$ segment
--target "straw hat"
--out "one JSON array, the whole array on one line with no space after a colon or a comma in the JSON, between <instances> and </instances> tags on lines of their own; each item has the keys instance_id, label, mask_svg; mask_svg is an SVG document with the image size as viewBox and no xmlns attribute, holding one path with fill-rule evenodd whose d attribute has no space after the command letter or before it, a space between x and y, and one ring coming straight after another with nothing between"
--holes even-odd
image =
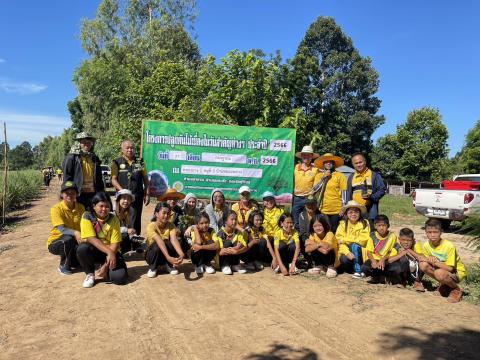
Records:
<instances>
[{"instance_id":1,"label":"straw hat","mask_svg":"<svg viewBox=\"0 0 480 360\"><path fill-rule=\"evenodd\" d=\"M307 145L303 147L301 151L296 153L295 155L297 158L301 158L301 154L311 154L313 155L313 159L315 159L319 157L319 154L314 152L313 149L313 147L309 145Z\"/></svg>"},{"instance_id":2,"label":"straw hat","mask_svg":"<svg viewBox=\"0 0 480 360\"><path fill-rule=\"evenodd\" d=\"M344 165L344 161L341 157L333 155L332 153L326 153L315 160L314 165L315 167L322 168L322 170L324 166L324 162L329 161L333 161L335 164L335 168L337 168L343 165Z\"/></svg>"},{"instance_id":3,"label":"straw hat","mask_svg":"<svg viewBox=\"0 0 480 360\"><path fill-rule=\"evenodd\" d=\"M119 191L118 191L115 196L115 200L118 200L122 195L126 195L130 197L132 202L136 201L135 200L135 197L132 192L128 189L123 189Z\"/></svg>"},{"instance_id":4,"label":"straw hat","mask_svg":"<svg viewBox=\"0 0 480 360\"><path fill-rule=\"evenodd\" d=\"M157 197L159 201L176 200L180 200L185 198L185 196L184 194L179 192L175 189L173 189L169 188L162 196Z\"/></svg>"},{"instance_id":5,"label":"straw hat","mask_svg":"<svg viewBox=\"0 0 480 360\"><path fill-rule=\"evenodd\" d=\"M351 208L355 208L359 209L363 217L367 212L367 210L365 206L361 204L354 200L351 200L347 202L347 203L343 208L344 213L345 213Z\"/></svg>"}]
</instances>

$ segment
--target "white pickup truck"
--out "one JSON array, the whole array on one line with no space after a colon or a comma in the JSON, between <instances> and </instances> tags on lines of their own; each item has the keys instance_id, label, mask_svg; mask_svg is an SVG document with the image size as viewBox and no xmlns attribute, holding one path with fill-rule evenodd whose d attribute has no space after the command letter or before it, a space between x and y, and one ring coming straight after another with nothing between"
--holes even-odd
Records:
<instances>
[{"instance_id":1,"label":"white pickup truck","mask_svg":"<svg viewBox=\"0 0 480 360\"><path fill-rule=\"evenodd\" d=\"M443 189L417 189L412 193L413 201L413 205L418 213L430 218L438 218L442 223L443 228L447 230L453 220L461 221L474 212L480 210L480 174L466 174L456 176L453 181L443 181Z\"/></svg>"}]
</instances>

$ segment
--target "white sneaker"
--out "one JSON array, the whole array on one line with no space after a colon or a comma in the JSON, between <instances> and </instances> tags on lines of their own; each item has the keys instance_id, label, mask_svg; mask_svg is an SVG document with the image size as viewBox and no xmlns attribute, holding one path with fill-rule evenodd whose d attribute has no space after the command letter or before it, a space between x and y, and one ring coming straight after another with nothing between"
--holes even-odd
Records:
<instances>
[{"instance_id":1,"label":"white sneaker","mask_svg":"<svg viewBox=\"0 0 480 360\"><path fill-rule=\"evenodd\" d=\"M251 271L255 271L256 269L256 268L253 262L249 262L251 263L246 263L244 267L245 267L246 270Z\"/></svg>"},{"instance_id":2,"label":"white sneaker","mask_svg":"<svg viewBox=\"0 0 480 360\"><path fill-rule=\"evenodd\" d=\"M263 270L264 266L258 261L254 261L254 265L256 269L256 270L261 271L259 270Z\"/></svg>"},{"instance_id":3,"label":"white sneaker","mask_svg":"<svg viewBox=\"0 0 480 360\"><path fill-rule=\"evenodd\" d=\"M308 274L315 275L320 275L322 271L323 270L319 267L314 267L307 270Z\"/></svg>"},{"instance_id":4,"label":"white sneaker","mask_svg":"<svg viewBox=\"0 0 480 360\"><path fill-rule=\"evenodd\" d=\"M156 269L154 270L149 269L147 273L147 277L150 278L155 278L157 275L157 271Z\"/></svg>"},{"instance_id":5,"label":"white sneaker","mask_svg":"<svg viewBox=\"0 0 480 360\"><path fill-rule=\"evenodd\" d=\"M356 279L361 279L365 277L365 274L363 273L355 273L351 276Z\"/></svg>"},{"instance_id":6,"label":"white sneaker","mask_svg":"<svg viewBox=\"0 0 480 360\"><path fill-rule=\"evenodd\" d=\"M278 274L280 271L280 267L277 265L273 271L274 271L274 273Z\"/></svg>"},{"instance_id":7,"label":"white sneaker","mask_svg":"<svg viewBox=\"0 0 480 360\"><path fill-rule=\"evenodd\" d=\"M204 270L202 265L198 266L195 267L195 272L198 274L203 274Z\"/></svg>"},{"instance_id":8,"label":"white sneaker","mask_svg":"<svg viewBox=\"0 0 480 360\"><path fill-rule=\"evenodd\" d=\"M231 266L226 266L222 267L222 273L224 273L226 275L232 275L233 273L231 268L229 267Z\"/></svg>"},{"instance_id":9,"label":"white sneaker","mask_svg":"<svg viewBox=\"0 0 480 360\"><path fill-rule=\"evenodd\" d=\"M206 265L205 268L206 273L211 274L213 274L217 271L210 265Z\"/></svg>"},{"instance_id":10,"label":"white sneaker","mask_svg":"<svg viewBox=\"0 0 480 360\"><path fill-rule=\"evenodd\" d=\"M233 264L232 269L234 272L238 272L240 274L244 274L248 271L240 264L236 265L234 265Z\"/></svg>"},{"instance_id":11,"label":"white sneaker","mask_svg":"<svg viewBox=\"0 0 480 360\"><path fill-rule=\"evenodd\" d=\"M169 264L166 264L166 271L171 275L177 275L179 274L179 270L175 267L170 267Z\"/></svg>"},{"instance_id":12,"label":"white sneaker","mask_svg":"<svg viewBox=\"0 0 480 360\"><path fill-rule=\"evenodd\" d=\"M298 274L299 271L297 267L295 266L293 274ZM289 264L288 270L290 270L291 264Z\"/></svg>"},{"instance_id":13,"label":"white sneaker","mask_svg":"<svg viewBox=\"0 0 480 360\"><path fill-rule=\"evenodd\" d=\"M86 276L85 280L83 282L83 288L90 288L94 286L95 281L95 277L93 273L88 273Z\"/></svg>"},{"instance_id":14,"label":"white sneaker","mask_svg":"<svg viewBox=\"0 0 480 360\"><path fill-rule=\"evenodd\" d=\"M326 277L329 278L335 278L337 275L337 271L333 268L328 268L326 272Z\"/></svg>"}]
</instances>

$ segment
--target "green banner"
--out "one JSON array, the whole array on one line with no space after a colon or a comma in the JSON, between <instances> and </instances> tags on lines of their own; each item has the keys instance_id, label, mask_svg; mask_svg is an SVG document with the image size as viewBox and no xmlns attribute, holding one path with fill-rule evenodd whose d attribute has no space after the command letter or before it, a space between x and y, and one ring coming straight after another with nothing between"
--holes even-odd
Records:
<instances>
[{"instance_id":1,"label":"green banner","mask_svg":"<svg viewBox=\"0 0 480 360\"><path fill-rule=\"evenodd\" d=\"M146 164L151 184L150 189L152 196L161 196L169 187L185 194L191 192L200 198L209 199L213 189L218 188L223 190L227 200L238 200L238 189L244 184L252 189L252 198L260 200L264 191L272 191L280 204L292 201L293 175L296 133L294 129L230 126L209 124L187 123L147 120L143 122L142 156Z\"/></svg>"}]
</instances>

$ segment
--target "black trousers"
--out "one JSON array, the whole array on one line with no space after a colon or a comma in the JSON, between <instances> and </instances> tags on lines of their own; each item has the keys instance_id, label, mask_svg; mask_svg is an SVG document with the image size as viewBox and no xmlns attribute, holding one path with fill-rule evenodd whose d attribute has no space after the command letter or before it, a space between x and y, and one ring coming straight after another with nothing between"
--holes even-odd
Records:
<instances>
[{"instance_id":1,"label":"black trousers","mask_svg":"<svg viewBox=\"0 0 480 360\"><path fill-rule=\"evenodd\" d=\"M148 247L146 251L145 258L150 270L156 270L160 266L167 264L167 260L165 256L161 250L156 242L154 242ZM173 257L178 257L177 253L170 241L164 241L169 255Z\"/></svg>"},{"instance_id":2,"label":"black trousers","mask_svg":"<svg viewBox=\"0 0 480 360\"><path fill-rule=\"evenodd\" d=\"M423 271L420 268L418 261L412 259L416 264L415 270L410 269L410 264L409 257L405 256L404 256L398 260L391 265L396 264L400 269L402 279L403 279L410 283L414 281L421 281L424 275Z\"/></svg>"},{"instance_id":3,"label":"black trousers","mask_svg":"<svg viewBox=\"0 0 480 360\"><path fill-rule=\"evenodd\" d=\"M77 198L77 202L82 203L80 204L84 205L86 211L91 211L92 205L92 199L95 194L96 193L86 193L82 192Z\"/></svg>"},{"instance_id":4,"label":"black trousers","mask_svg":"<svg viewBox=\"0 0 480 360\"><path fill-rule=\"evenodd\" d=\"M201 250L197 251L192 251L191 255L191 259L192 263L196 266L206 265L210 265L211 261L214 259L216 252L215 250Z\"/></svg>"},{"instance_id":5,"label":"black trousers","mask_svg":"<svg viewBox=\"0 0 480 360\"><path fill-rule=\"evenodd\" d=\"M369 259L361 265L362 272L364 272L366 276L370 276L374 277L378 276L397 277L402 273L402 265L398 262L391 263L385 262L385 266L384 270L372 268L371 260Z\"/></svg>"},{"instance_id":6,"label":"black trousers","mask_svg":"<svg viewBox=\"0 0 480 360\"><path fill-rule=\"evenodd\" d=\"M80 263L86 274L90 273L94 273L95 269L95 263L103 264L106 259L106 254L99 250L91 244L87 243L83 243L78 246L77 251L77 256ZM124 285L127 281L128 275L126 263L120 253L116 252L116 267L113 269L109 269L109 280L113 283L119 285Z\"/></svg>"},{"instance_id":7,"label":"black trousers","mask_svg":"<svg viewBox=\"0 0 480 360\"><path fill-rule=\"evenodd\" d=\"M239 255L220 255L219 258L220 267L228 266L237 265L241 262L240 261ZM223 240L223 248L225 248L234 247L234 245L231 241L227 240Z\"/></svg>"},{"instance_id":8,"label":"black trousers","mask_svg":"<svg viewBox=\"0 0 480 360\"><path fill-rule=\"evenodd\" d=\"M282 241L279 245L278 250L279 253L283 264L287 267L292 261L295 253L296 247L295 242L292 241L291 243L287 244L286 243Z\"/></svg>"},{"instance_id":9,"label":"black trousers","mask_svg":"<svg viewBox=\"0 0 480 360\"><path fill-rule=\"evenodd\" d=\"M141 246L140 245L138 242L132 242L128 233L122 233L121 249L121 253L122 255L130 251L134 251Z\"/></svg>"},{"instance_id":10,"label":"black trousers","mask_svg":"<svg viewBox=\"0 0 480 360\"><path fill-rule=\"evenodd\" d=\"M254 261L265 262L271 262L272 258L267 246L267 241L269 240L264 239L260 239L259 244L257 244L248 249L246 252L239 255L241 260L246 263L250 263Z\"/></svg>"},{"instance_id":11,"label":"black trousers","mask_svg":"<svg viewBox=\"0 0 480 360\"><path fill-rule=\"evenodd\" d=\"M70 270L72 266L78 266L79 264L77 259L76 252L78 244L74 235L62 235L60 238L51 243L48 247L49 252L54 255L60 255L60 265L65 267Z\"/></svg>"},{"instance_id":12,"label":"black trousers","mask_svg":"<svg viewBox=\"0 0 480 360\"><path fill-rule=\"evenodd\" d=\"M132 223L137 235L141 235L141 219L143 207L143 199L144 193L139 193L141 194L134 194L135 196L135 201L132 203L131 208L133 209L132 216Z\"/></svg>"},{"instance_id":13,"label":"black trousers","mask_svg":"<svg viewBox=\"0 0 480 360\"><path fill-rule=\"evenodd\" d=\"M317 266L334 267L335 261L335 252L332 248L326 255L322 253L317 250L311 253L311 257L315 265Z\"/></svg>"},{"instance_id":14,"label":"black trousers","mask_svg":"<svg viewBox=\"0 0 480 360\"><path fill-rule=\"evenodd\" d=\"M335 234L338 227L339 221L340 223L341 217L337 214L325 214L321 213L327 217L331 228L331 231Z\"/></svg>"}]
</instances>

